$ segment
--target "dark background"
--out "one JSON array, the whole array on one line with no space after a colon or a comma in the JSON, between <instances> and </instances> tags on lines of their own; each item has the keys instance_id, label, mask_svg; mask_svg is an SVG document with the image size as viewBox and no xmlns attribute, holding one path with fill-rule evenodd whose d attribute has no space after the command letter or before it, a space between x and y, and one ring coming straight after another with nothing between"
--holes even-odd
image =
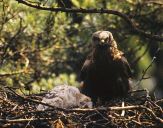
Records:
<instances>
[{"instance_id":1,"label":"dark background","mask_svg":"<svg viewBox=\"0 0 163 128\"><path fill-rule=\"evenodd\" d=\"M27 94L30 93L38 93L42 90L50 89L55 85L64 83L76 86L79 86L79 75L81 67L87 55L91 50L91 37L92 33L98 30L107 30L113 33L113 35L118 44L118 46L125 54L131 66L134 76L132 81L133 89L143 88L147 88L151 93L155 92L155 95L159 98L163 97L163 57L162 42L152 38L147 38L139 33L135 33L127 22L123 19L116 15L87 13L88 14L78 13L50 12L36 9L20 4L14 0L2 0L0 3L0 86L11 86L17 88L18 92ZM32 4L42 5L50 7L75 8L86 8L84 9L94 8L101 9L99 8L116 10L128 16L133 23L140 29L149 34L163 36L163 2L160 0L142 0L138 1L132 0L85 0L87 1L79 0L30 0Z\"/></svg>"}]
</instances>

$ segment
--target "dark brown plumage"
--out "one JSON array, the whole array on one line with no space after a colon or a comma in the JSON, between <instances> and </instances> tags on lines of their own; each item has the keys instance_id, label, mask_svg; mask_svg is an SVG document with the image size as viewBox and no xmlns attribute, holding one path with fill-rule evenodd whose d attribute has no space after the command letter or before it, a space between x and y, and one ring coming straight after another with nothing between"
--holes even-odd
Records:
<instances>
[{"instance_id":1,"label":"dark brown plumage","mask_svg":"<svg viewBox=\"0 0 163 128\"><path fill-rule=\"evenodd\" d=\"M92 38L93 46L93 50L90 55L89 54L87 58L85 61L81 70L81 76L82 84L81 91L86 95L91 97L94 102L99 98L99 99L103 101L107 101L117 97L121 97L126 95L130 89L129 80L131 76L131 72L130 67L126 59L123 55L123 54L119 49L118 51L117 45L110 31L98 31L94 33L93 34Z\"/></svg>"}]
</instances>

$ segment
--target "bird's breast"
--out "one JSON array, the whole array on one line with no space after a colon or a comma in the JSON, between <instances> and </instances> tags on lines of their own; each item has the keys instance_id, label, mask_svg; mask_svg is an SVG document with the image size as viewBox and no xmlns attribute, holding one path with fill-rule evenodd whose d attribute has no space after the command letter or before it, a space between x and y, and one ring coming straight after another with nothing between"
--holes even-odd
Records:
<instances>
[{"instance_id":1,"label":"bird's breast","mask_svg":"<svg viewBox=\"0 0 163 128\"><path fill-rule=\"evenodd\" d=\"M114 65L107 63L102 63L94 65L90 72L89 71L90 80L96 82L102 82L100 83L104 82L104 83L114 80L114 77L115 79L118 73L116 68L115 65Z\"/></svg>"}]
</instances>

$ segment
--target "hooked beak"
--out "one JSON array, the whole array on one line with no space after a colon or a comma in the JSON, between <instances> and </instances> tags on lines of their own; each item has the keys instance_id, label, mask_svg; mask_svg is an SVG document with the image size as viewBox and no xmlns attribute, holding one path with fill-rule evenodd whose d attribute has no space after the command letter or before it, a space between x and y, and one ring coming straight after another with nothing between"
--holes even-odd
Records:
<instances>
[{"instance_id":1,"label":"hooked beak","mask_svg":"<svg viewBox=\"0 0 163 128\"><path fill-rule=\"evenodd\" d=\"M102 43L104 43L106 41L102 39L101 42Z\"/></svg>"},{"instance_id":2,"label":"hooked beak","mask_svg":"<svg viewBox=\"0 0 163 128\"><path fill-rule=\"evenodd\" d=\"M100 45L104 46L105 45L107 44L103 38L101 41L100 39Z\"/></svg>"}]
</instances>

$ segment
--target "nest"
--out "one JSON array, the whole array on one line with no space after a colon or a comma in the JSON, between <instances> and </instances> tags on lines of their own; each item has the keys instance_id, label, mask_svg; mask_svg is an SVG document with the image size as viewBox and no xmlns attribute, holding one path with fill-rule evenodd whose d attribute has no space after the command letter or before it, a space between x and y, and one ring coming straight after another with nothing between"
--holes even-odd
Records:
<instances>
[{"instance_id":1,"label":"nest","mask_svg":"<svg viewBox=\"0 0 163 128\"><path fill-rule=\"evenodd\" d=\"M47 104L41 102L42 96L41 94L23 95L18 94L14 89L8 87L4 87L0 89L0 126L3 128L11 127L18 128L26 128L30 127L35 128L81 128L110 128L108 127L115 128L119 127L124 128L147 128L152 127L156 128L156 127L160 128L163 127L163 109L162 111L163 104L163 100L154 100L149 96L147 91L135 91L130 94L127 98L120 99L116 99L111 101L107 104L103 106L99 105L94 108L90 109L87 108L83 109L79 108L65 109L59 108L55 108ZM37 108L38 104L41 104L49 106L49 109L44 111L38 111Z\"/></svg>"}]
</instances>

